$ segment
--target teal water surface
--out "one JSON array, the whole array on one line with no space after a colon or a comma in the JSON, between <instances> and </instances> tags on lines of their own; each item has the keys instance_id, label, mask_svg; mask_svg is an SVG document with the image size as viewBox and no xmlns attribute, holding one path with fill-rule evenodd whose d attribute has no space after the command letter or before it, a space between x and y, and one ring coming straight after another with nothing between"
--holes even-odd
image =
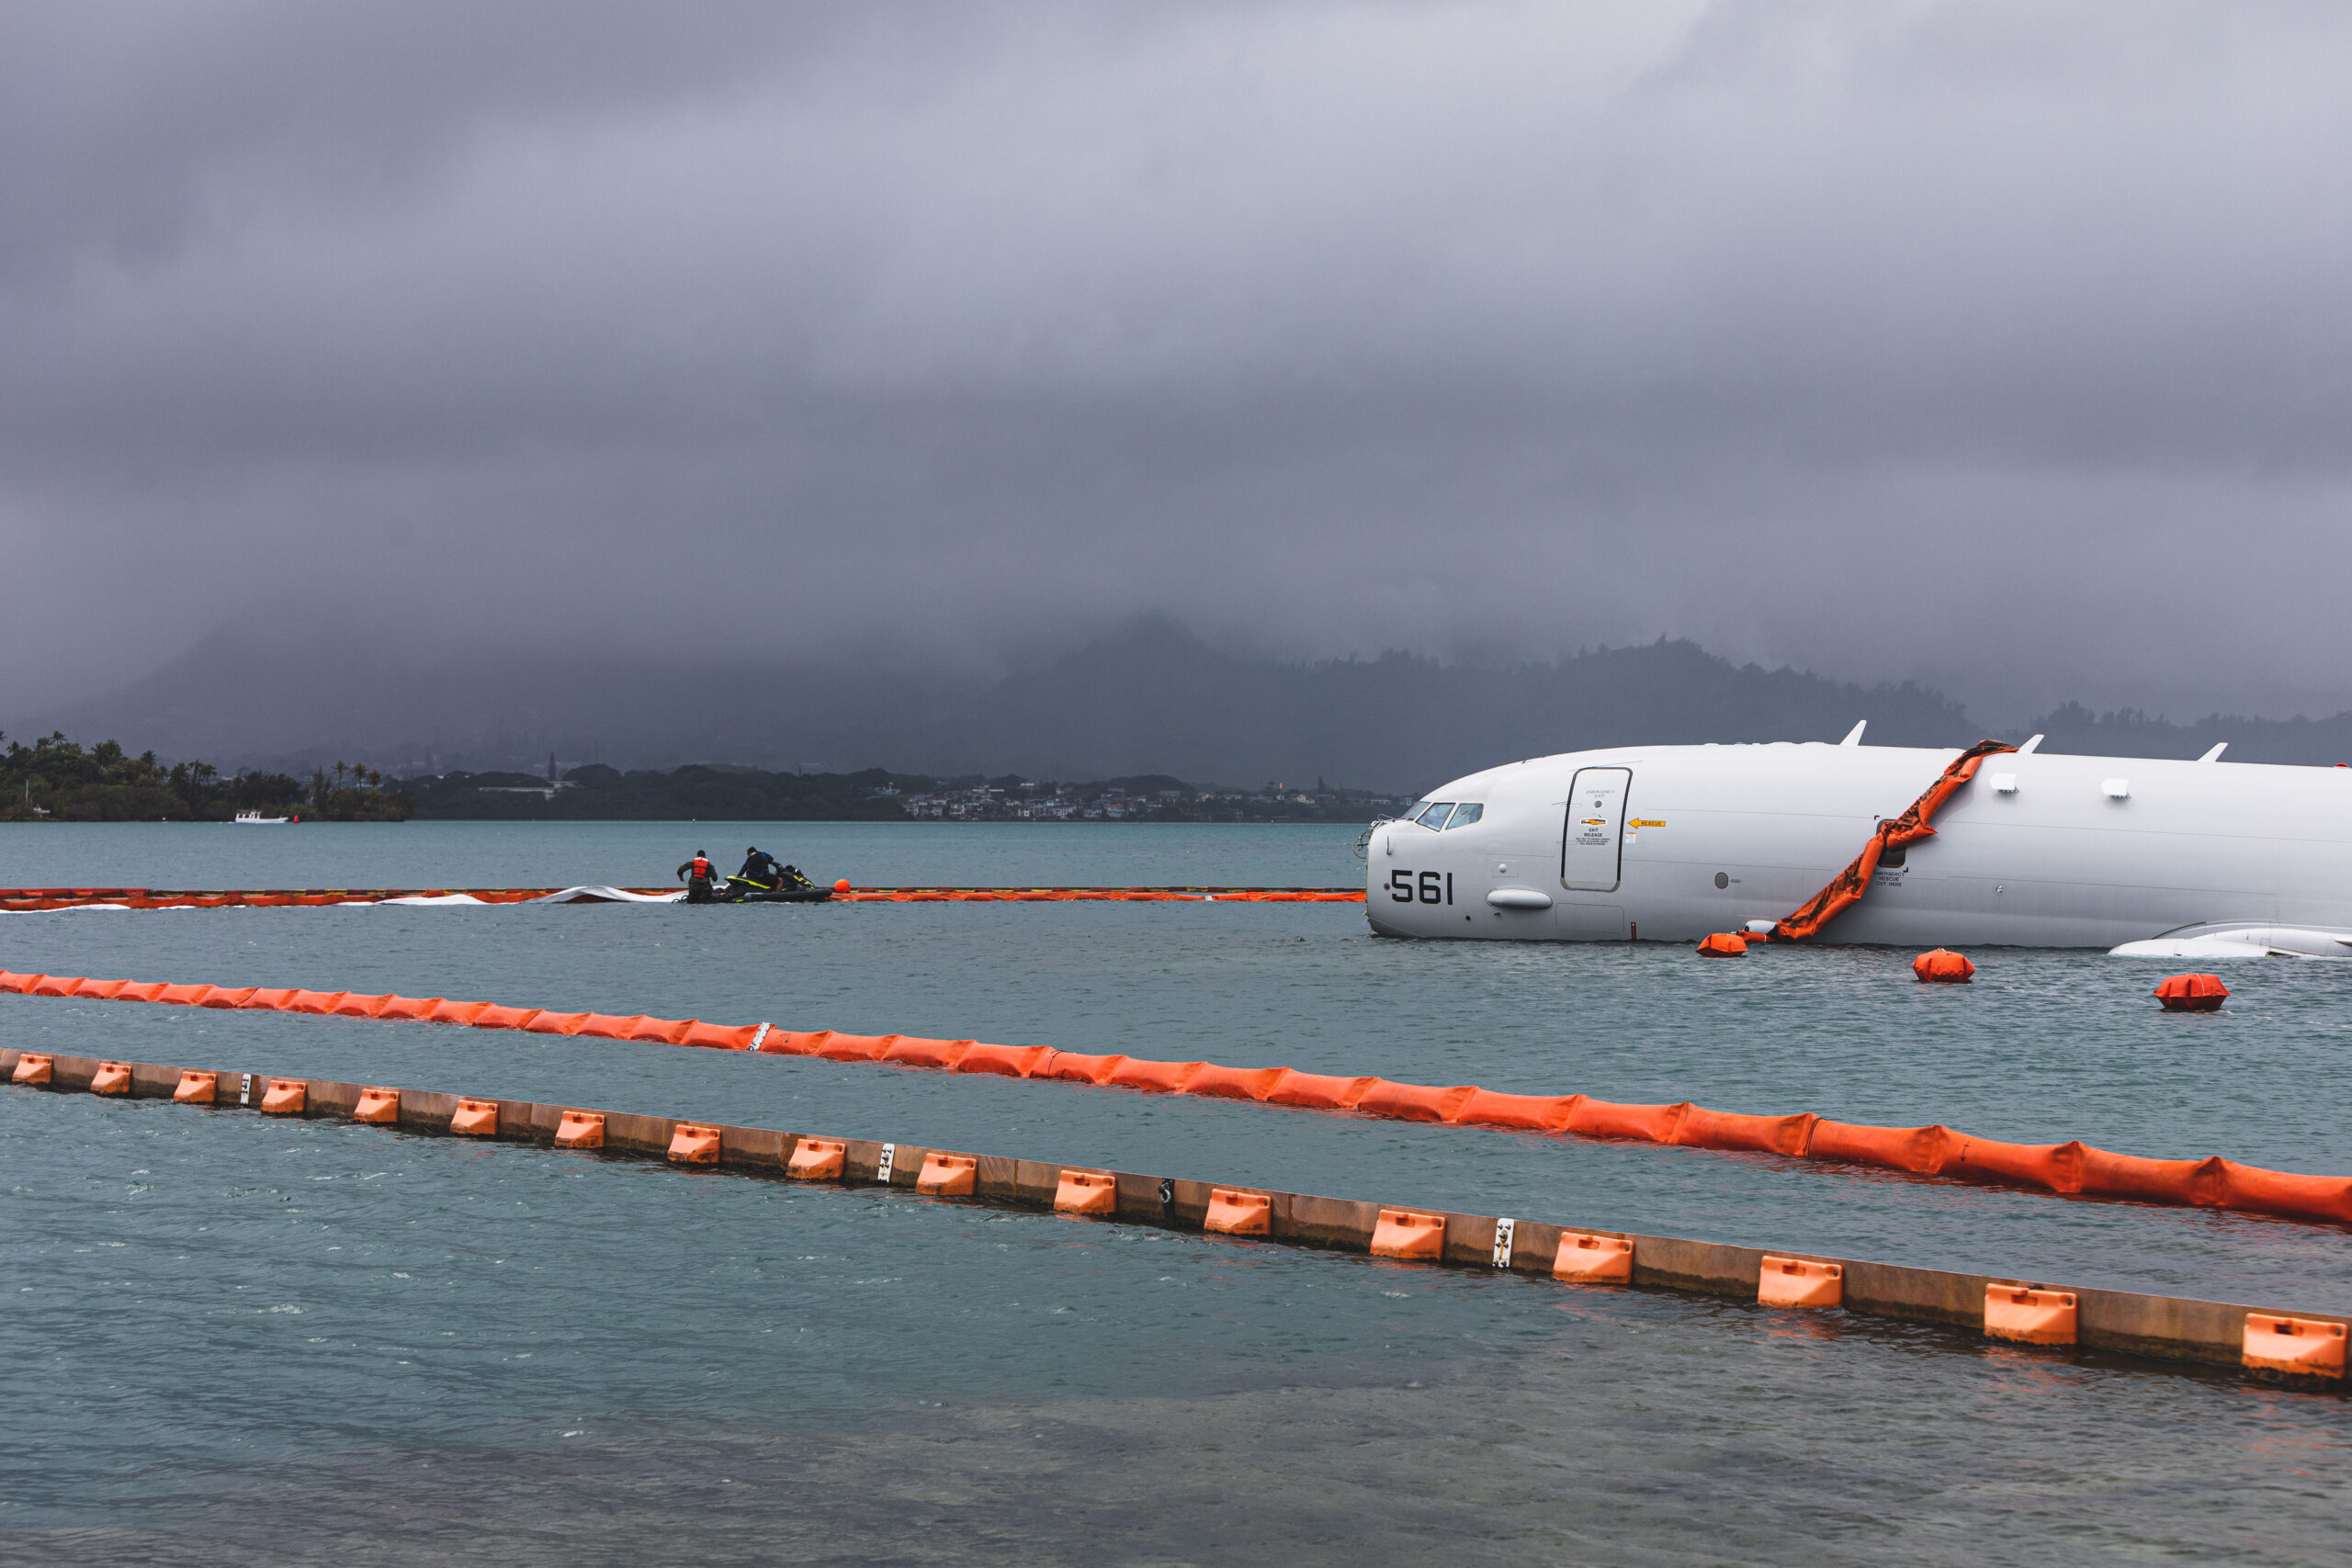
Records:
<instances>
[{"instance_id":1,"label":"teal water surface","mask_svg":"<svg viewBox=\"0 0 2352 1568\"><path fill-rule=\"evenodd\" d=\"M403 1561L476 1550L504 1561L1251 1561L1278 1551L1310 1561L2024 1562L2067 1554L2334 1562L2345 1500L2344 1402L2209 1376L1990 1348L1964 1336L1631 1292L1592 1292L999 1212L379 1133L15 1091L0 1096L9 1234L0 1550L26 1561ZM1681 948L1420 944L1372 938L1357 906L870 905L763 908L532 907L83 912L0 918L0 967L47 972L455 996L530 1005L921 1034L1824 1115L2326 1171L2352 1170L2352 1144L2319 1083L2342 1069L2351 969L2319 963L2236 964L2222 1014L2164 1016L2146 994L2163 968L2071 953L1988 953L1973 987L1917 987L1903 953L1820 948L1704 964ZM407 1024L3 997L6 1044L602 1105L1928 1264L2339 1311L2352 1307L2343 1232L2240 1215L2054 1199L1747 1156L1339 1117L1063 1085ZM1324 828L738 828L707 847L663 825L413 824L385 829L0 828L0 883L440 886L652 881L647 862L756 841L812 871L869 883L1347 884L1352 832ZM273 1523L300 1496L309 1535Z\"/></svg>"}]
</instances>

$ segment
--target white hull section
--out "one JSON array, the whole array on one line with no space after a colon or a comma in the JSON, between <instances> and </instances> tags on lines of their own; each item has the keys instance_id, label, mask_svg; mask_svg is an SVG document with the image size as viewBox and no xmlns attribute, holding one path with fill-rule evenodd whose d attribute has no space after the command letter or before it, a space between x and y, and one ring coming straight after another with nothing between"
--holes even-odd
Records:
<instances>
[{"instance_id":1,"label":"white hull section","mask_svg":"<svg viewBox=\"0 0 2352 1568\"><path fill-rule=\"evenodd\" d=\"M1412 819L1376 824L1367 845L1367 915L1384 935L1495 940L1684 942L1788 916L1854 860L1883 819L1901 815L1960 753L1956 750L1780 743L1611 749L1521 761L1457 779L1428 799L1481 806L1475 820L1437 829ZM1862 901L1837 918L1817 941L1917 946L1973 944L2109 948L2169 940L2135 956L2222 957L2277 953L2352 957L2352 770L2007 753L1992 755L1932 820L1937 833L1879 871Z\"/></svg>"}]
</instances>

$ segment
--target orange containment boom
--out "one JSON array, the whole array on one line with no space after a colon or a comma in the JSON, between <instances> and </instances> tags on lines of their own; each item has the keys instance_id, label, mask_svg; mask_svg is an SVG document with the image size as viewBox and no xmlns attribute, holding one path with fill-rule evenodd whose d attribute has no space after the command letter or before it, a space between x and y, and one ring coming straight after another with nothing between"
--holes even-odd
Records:
<instances>
[{"instance_id":1,"label":"orange containment boom","mask_svg":"<svg viewBox=\"0 0 2352 1568\"><path fill-rule=\"evenodd\" d=\"M96 905L132 908L324 907L346 904L377 904L397 899L457 897L489 906L529 902L572 889L543 888L443 888L174 890L138 888L0 888L0 912L36 912ZM1129 887L900 887L853 886L843 878L833 883L829 897L837 903L990 902L1266 902L1363 903L1362 888L1152 886ZM673 886L616 889L640 895L676 894ZM611 901L593 895L571 902L595 904Z\"/></svg>"},{"instance_id":2,"label":"orange containment boom","mask_svg":"<svg viewBox=\"0 0 2352 1568\"><path fill-rule=\"evenodd\" d=\"M1934 837L1932 818L1944 804L1973 779L1984 756L2016 750L2009 743L1982 740L1957 758L1929 788L1899 817L1881 823L1860 854L1813 898L1774 925L1760 940L1792 942L1811 938L1864 896L1883 852Z\"/></svg>"},{"instance_id":3,"label":"orange containment boom","mask_svg":"<svg viewBox=\"0 0 2352 1568\"><path fill-rule=\"evenodd\" d=\"M2352 1224L2352 1178L2284 1173L2222 1158L2156 1159L2113 1154L2079 1143L2024 1146L1978 1137L1939 1125L1884 1127L1838 1122L1806 1112L1764 1115L1720 1111L1685 1102L1627 1105L1582 1095L1516 1094L1467 1085L1430 1086L1275 1067L1252 1068L888 1034L865 1035L631 1016L505 1008L449 999L89 979L0 972L0 993L399 1020L790 1055L1243 1100L1284 1108L1770 1155L2083 1197L2237 1210L2332 1224ZM26 1052L16 1067L17 1082L46 1083L48 1055Z\"/></svg>"},{"instance_id":4,"label":"orange containment boom","mask_svg":"<svg viewBox=\"0 0 2352 1568\"><path fill-rule=\"evenodd\" d=\"M799 1148L821 1143L848 1151L843 1183L904 1189L922 1182L953 1199L1035 1209L1066 1206L1072 1187L1114 1194L1099 1221L1260 1236L1294 1246L1362 1255L1374 1250L1429 1264L1589 1281L1623 1271L1634 1287L1830 1304L1820 1284L1834 1278L1840 1287L1835 1303L1845 1312L1938 1324L2054 1343L2055 1321L2009 1322L2004 1308L2075 1308L2075 1342L2089 1348L2244 1368L2258 1377L2290 1375L2341 1390L2346 1316L2290 1315L2271 1308L2092 1288L2075 1290L1907 1265L1765 1254L1748 1247L1677 1237L1587 1232L1522 1218L1382 1207L1378 1202L1230 1187L1168 1175L1066 1167L1057 1161L941 1154L895 1143L809 1137L777 1129L707 1126L659 1116L612 1113L606 1145L607 1113L545 1104L485 1101L502 1108L497 1143L584 1145L587 1128L609 1156L662 1161L680 1130L718 1135L717 1172L774 1173ZM131 1097L160 1100L174 1082L236 1080L238 1095L217 1101L223 1116L251 1106L256 1075L131 1063ZM309 1079L302 1117L347 1119L367 1090L362 1084ZM102 1062L62 1054L50 1059L51 1079L25 1091L48 1095L87 1091ZM448 1131L436 1111L404 1130L427 1136ZM458 1096L406 1092L406 1105L456 1103ZM26 1054L0 1044L0 1074L10 1073ZM1581 1255L1617 1259L1616 1269L1580 1262Z\"/></svg>"}]
</instances>

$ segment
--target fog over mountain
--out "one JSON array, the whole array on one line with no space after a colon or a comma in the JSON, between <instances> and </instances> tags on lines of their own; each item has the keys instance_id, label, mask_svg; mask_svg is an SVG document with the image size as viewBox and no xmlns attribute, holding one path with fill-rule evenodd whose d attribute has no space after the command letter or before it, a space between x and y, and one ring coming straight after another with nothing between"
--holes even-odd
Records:
<instances>
[{"instance_id":1,"label":"fog over mountain","mask_svg":"<svg viewBox=\"0 0 2352 1568\"><path fill-rule=\"evenodd\" d=\"M331 0L0 7L0 727L106 710L96 694L134 688L133 744L252 756L496 732L679 755L1040 766L1149 749L1124 709L1074 728L951 738L1151 615L1257 672L1233 687L1325 694L1332 746L1364 746L1399 686L1430 697L1400 779L1448 772L1588 712L1600 671L1650 669L1658 637L1837 686L1915 681L2015 731L2069 699L2100 711L2320 716L2352 707L2352 9L2301 0L1896 0L1848 6L1757 0L491 6ZM1266 694L1264 714L1188 665L1164 721L1203 738L1227 715L1261 739L1188 752L1195 771L1286 766L1306 702ZM1798 722L1744 674L1724 686L1764 705L1692 708L1730 736ZM1334 750L1328 770L1385 768L1392 751Z\"/></svg>"},{"instance_id":2,"label":"fog over mountain","mask_svg":"<svg viewBox=\"0 0 2352 1568\"><path fill-rule=\"evenodd\" d=\"M1737 666L1687 641L1588 651L1558 661L1470 664L1394 651L1368 660L1286 662L1232 654L1165 620L1143 619L1008 675L904 672L815 656L796 666L745 659L689 663L643 659L463 658L404 663L360 643L323 644L297 660L267 637L222 637L129 689L53 712L32 725L223 763L299 773L338 759L401 773L562 768L594 761L628 768L715 761L820 772L880 766L905 772L1087 779L1157 773L1238 785L1289 779L1415 792L1480 766L1577 748L1632 743L1836 739L1862 719L1871 743L1962 747L1988 734L1956 701L1910 683L1861 686L1785 669ZM2098 716L2077 706L2042 719L2046 748L2188 757L2226 739L2232 760L2323 762L2352 758L2352 713L2319 724L2227 718L2187 728L2133 714Z\"/></svg>"}]
</instances>

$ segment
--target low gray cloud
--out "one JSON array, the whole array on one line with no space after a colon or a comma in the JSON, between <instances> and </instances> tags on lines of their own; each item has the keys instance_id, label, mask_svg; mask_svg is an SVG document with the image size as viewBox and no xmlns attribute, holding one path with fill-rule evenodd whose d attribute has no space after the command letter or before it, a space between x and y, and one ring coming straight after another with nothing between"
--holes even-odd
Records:
<instances>
[{"instance_id":1,"label":"low gray cloud","mask_svg":"<svg viewBox=\"0 0 2352 1568\"><path fill-rule=\"evenodd\" d=\"M1642 4L1617 5L411 6L19 6L0 15L0 527L9 556L0 713L131 676L227 621L336 627L416 647L505 641L759 654L850 649L886 661L1003 661L1152 609L1265 652L1539 652L1676 633L1724 652L1860 679L1924 675L1998 711L2059 699L2281 708L2352 701L2339 587L2352 564L2352 245L2350 12L2295 4Z\"/></svg>"}]
</instances>

